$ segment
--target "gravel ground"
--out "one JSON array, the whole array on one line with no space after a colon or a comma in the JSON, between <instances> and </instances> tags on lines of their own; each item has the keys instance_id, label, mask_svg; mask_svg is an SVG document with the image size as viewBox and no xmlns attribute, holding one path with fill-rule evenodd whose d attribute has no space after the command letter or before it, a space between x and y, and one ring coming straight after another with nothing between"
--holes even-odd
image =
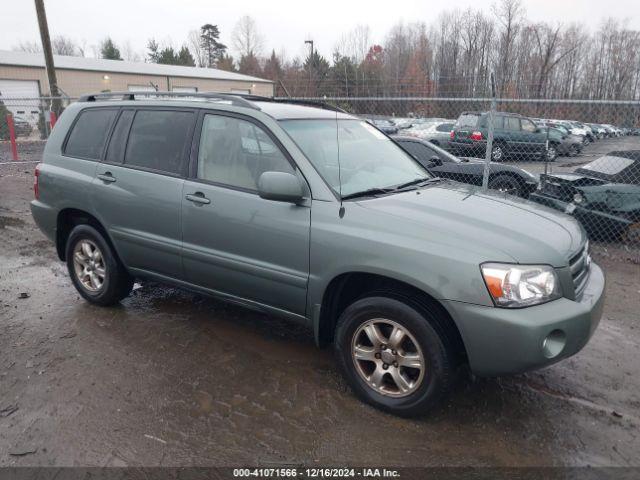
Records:
<instances>
[{"instance_id":1,"label":"gravel ground","mask_svg":"<svg viewBox=\"0 0 640 480\"><path fill-rule=\"evenodd\" d=\"M640 466L640 347L640 268L624 249L600 245L595 247L595 260L605 268L608 277L607 300L603 319L591 342L576 356L539 372L499 379L461 378L449 402L426 418L406 420L380 413L355 399L336 370L331 351L315 349L310 333L293 324L172 288L144 283L117 308L95 308L79 298L51 245L36 228L29 213L33 164L0 165L0 466L53 465L113 466L262 465L353 465L440 466L445 465L496 466L585 465ZM38 159L38 148L20 154L27 160Z\"/></svg>"}]
</instances>

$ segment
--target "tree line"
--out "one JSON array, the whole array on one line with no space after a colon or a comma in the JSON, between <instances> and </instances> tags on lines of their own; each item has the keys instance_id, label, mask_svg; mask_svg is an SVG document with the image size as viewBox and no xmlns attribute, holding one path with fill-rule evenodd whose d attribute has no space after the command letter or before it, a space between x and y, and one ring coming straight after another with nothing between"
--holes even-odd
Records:
<instances>
[{"instance_id":1,"label":"tree line","mask_svg":"<svg viewBox=\"0 0 640 480\"><path fill-rule=\"evenodd\" d=\"M384 96L487 97L492 91L491 76L493 72L496 95L506 98L614 99L640 99L640 31L629 29L623 21L607 18L594 33L578 23L568 24L530 21L519 0L499 0L488 12L473 9L445 11L431 22L398 23L388 31L382 42L374 43L369 26L361 25L339 37L328 59L313 48L305 58L288 58L285 52L264 54L265 38L253 18L246 16L239 19L229 36L234 55L222 40L218 25L208 24L190 32L185 42L178 47L160 44L153 38L149 39L146 52L142 54L133 51L127 42L120 48L108 37L93 51L97 57L222 69L274 80L279 96L340 96L351 97ZM84 55L85 48L64 37L54 37L52 44L54 53L65 55ZM38 44L22 43L15 48L33 51Z\"/></svg>"}]
</instances>

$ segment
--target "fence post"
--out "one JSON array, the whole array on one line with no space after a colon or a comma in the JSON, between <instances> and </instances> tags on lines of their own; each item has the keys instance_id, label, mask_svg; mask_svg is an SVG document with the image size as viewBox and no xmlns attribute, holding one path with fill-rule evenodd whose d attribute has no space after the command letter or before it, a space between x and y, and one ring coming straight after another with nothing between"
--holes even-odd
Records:
<instances>
[{"instance_id":1,"label":"fence post","mask_svg":"<svg viewBox=\"0 0 640 480\"><path fill-rule=\"evenodd\" d=\"M18 161L18 154L16 141L15 128L14 122L12 114L6 114L6 119L8 127L10 137L12 156L12 161Z\"/></svg>"},{"instance_id":2,"label":"fence post","mask_svg":"<svg viewBox=\"0 0 640 480\"><path fill-rule=\"evenodd\" d=\"M52 109L50 112L50 129L52 130L56 124L57 118L56 111L55 113Z\"/></svg>"},{"instance_id":3,"label":"fence post","mask_svg":"<svg viewBox=\"0 0 640 480\"><path fill-rule=\"evenodd\" d=\"M491 79L491 102L488 120L488 135L485 156L485 162L483 174L482 189L486 191L488 188L490 169L490 165L492 154L494 131L494 119L496 108L496 97L494 75L492 71L490 79Z\"/></svg>"}]
</instances>

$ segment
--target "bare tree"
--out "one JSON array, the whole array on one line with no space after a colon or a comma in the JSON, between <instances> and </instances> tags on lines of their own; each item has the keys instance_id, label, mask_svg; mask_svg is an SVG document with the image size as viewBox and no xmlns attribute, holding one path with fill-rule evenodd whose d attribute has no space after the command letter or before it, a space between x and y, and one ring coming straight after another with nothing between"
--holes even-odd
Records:
<instances>
[{"instance_id":1,"label":"bare tree","mask_svg":"<svg viewBox=\"0 0 640 480\"><path fill-rule=\"evenodd\" d=\"M497 52L496 66L495 70L499 95L503 95L507 89L508 85L514 74L513 61L515 46L524 16L524 10L520 0L500 0L498 4L493 5L492 10L498 21L500 34Z\"/></svg>"},{"instance_id":2,"label":"bare tree","mask_svg":"<svg viewBox=\"0 0 640 480\"><path fill-rule=\"evenodd\" d=\"M240 57L257 57L261 55L264 44L264 38L258 29L256 22L252 17L245 15L238 20L232 32L231 38L233 47Z\"/></svg>"},{"instance_id":3,"label":"bare tree","mask_svg":"<svg viewBox=\"0 0 640 480\"><path fill-rule=\"evenodd\" d=\"M191 30L188 35L187 40L187 45L190 51L196 62L196 66L201 67L205 67L207 62L206 53L202 47L201 42L201 38L199 30Z\"/></svg>"},{"instance_id":4,"label":"bare tree","mask_svg":"<svg viewBox=\"0 0 640 480\"><path fill-rule=\"evenodd\" d=\"M54 54L66 56L82 56L81 51L75 41L68 37L62 35L58 35L52 39L52 49Z\"/></svg>"},{"instance_id":5,"label":"bare tree","mask_svg":"<svg viewBox=\"0 0 640 480\"><path fill-rule=\"evenodd\" d=\"M42 48L39 42L25 41L21 41L16 45L12 47L12 50L17 51L21 51L31 53L42 53Z\"/></svg>"}]
</instances>

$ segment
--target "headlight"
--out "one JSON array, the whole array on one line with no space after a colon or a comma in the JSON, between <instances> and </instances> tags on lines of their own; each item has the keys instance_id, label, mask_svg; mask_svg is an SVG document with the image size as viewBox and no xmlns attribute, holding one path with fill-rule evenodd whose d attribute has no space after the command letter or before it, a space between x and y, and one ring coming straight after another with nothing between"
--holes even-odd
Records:
<instances>
[{"instance_id":1,"label":"headlight","mask_svg":"<svg viewBox=\"0 0 640 480\"><path fill-rule=\"evenodd\" d=\"M562 296L557 274L551 266L545 265L522 265L491 263L481 264L481 269L484 280L490 294L497 307L516 308L540 304L553 300Z\"/></svg>"},{"instance_id":2,"label":"headlight","mask_svg":"<svg viewBox=\"0 0 640 480\"><path fill-rule=\"evenodd\" d=\"M573 202L577 204L579 204L583 202L584 201L584 197L580 193L576 193L573 197Z\"/></svg>"}]
</instances>

